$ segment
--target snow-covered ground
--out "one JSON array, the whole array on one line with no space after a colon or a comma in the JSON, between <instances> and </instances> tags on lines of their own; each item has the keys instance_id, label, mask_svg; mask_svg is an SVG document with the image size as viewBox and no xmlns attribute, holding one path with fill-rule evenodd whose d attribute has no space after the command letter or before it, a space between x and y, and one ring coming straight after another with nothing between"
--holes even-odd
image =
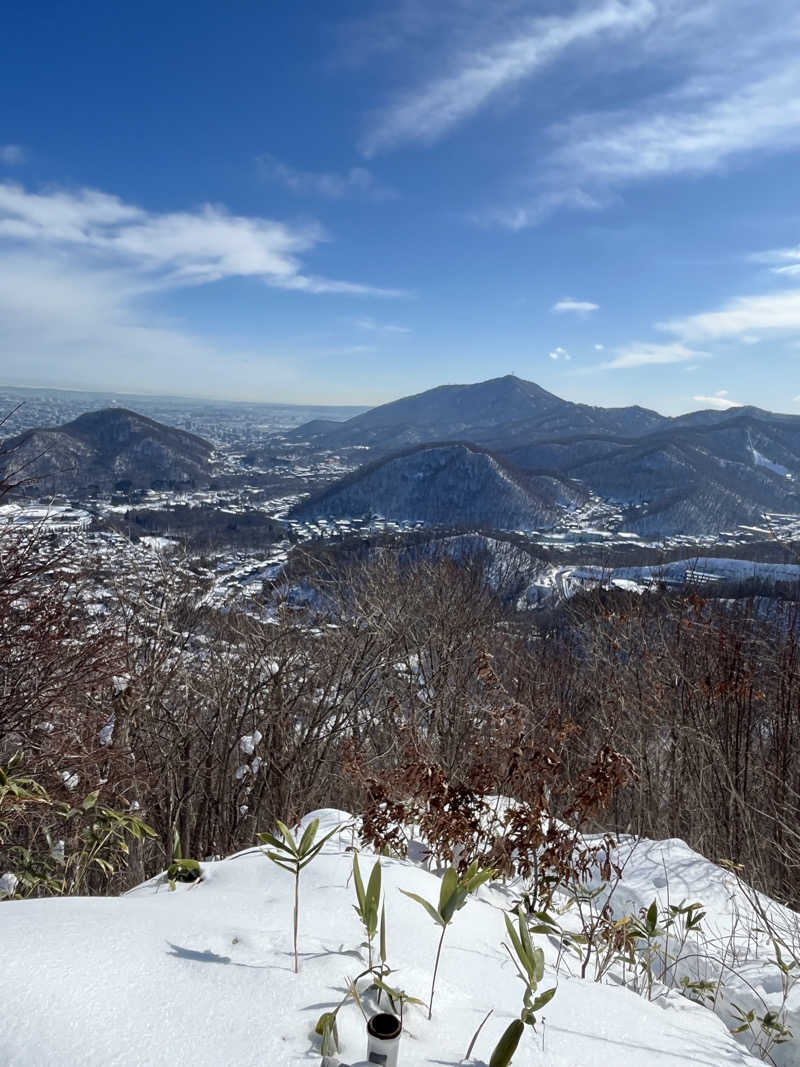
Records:
<instances>
[{"instance_id":1,"label":"snow-covered ground","mask_svg":"<svg viewBox=\"0 0 800 1067\"><path fill-rule=\"evenodd\" d=\"M353 910L351 830L334 836L301 876L300 974L293 974L291 952L292 878L255 850L203 866L203 881L171 891L157 878L120 898L78 898L0 903L2 962L0 969L0 1062L8 1067L96 1065L317 1065L321 1057L313 1025L342 999L344 980L364 970L361 926ZM557 994L541 1013L537 1034L527 1028L513 1064L561 1067L618 1064L628 1067L684 1067L689 1064L738 1066L757 1063L714 1013L673 992L650 1002L623 987L554 974L556 948L539 936L548 963L541 990L558 983ZM431 1023L421 1007L406 1008L400 1060L403 1067L459 1063L486 1012L494 1010L475 1044L471 1063L486 1064L501 1033L520 1010L522 986L501 943L506 938L503 917L514 893L510 887L489 884L458 913L446 934ZM418 905L400 893L401 888L438 900L439 877L409 861L382 859L391 984L426 1000L439 930ZM647 903L661 871L675 859L674 897L683 894L682 878L692 887L697 862L668 841L663 857L634 850L618 893ZM338 1013L343 1063L365 1060L364 1020L352 1001ZM321 811L322 830L350 820L344 812ZM696 886L700 899L709 886Z\"/></svg>"},{"instance_id":2,"label":"snow-covered ground","mask_svg":"<svg viewBox=\"0 0 800 1067\"><path fill-rule=\"evenodd\" d=\"M663 564L643 566L627 566L607 569L597 566L565 568L560 573L561 583L567 595L586 585L599 584L630 588L634 585L644 588L662 583L675 586L690 585L709 585L715 582L758 580L771 583L800 583L800 565L767 563L741 559L698 556Z\"/></svg>"},{"instance_id":3,"label":"snow-covered ground","mask_svg":"<svg viewBox=\"0 0 800 1067\"><path fill-rule=\"evenodd\" d=\"M800 915L747 887L734 872L712 863L679 839L660 841L624 837L619 840L617 856L624 873L608 902L615 918L643 913L656 900L660 917L673 906L698 902L704 917L696 933L689 934L681 948L679 923L657 941L658 970L666 966L667 984L678 986L681 979L707 982L714 988L721 977L715 1009L732 1027L740 1023L735 1007L763 1016L772 1011L794 1032L791 1040L772 1047L767 1062L788 1066L800 1064L800 972L792 960L800 951ZM777 964L779 956L789 969L785 975ZM753 1034L741 1036L750 1045ZM607 888L602 899L610 898ZM712 1002L711 990L706 1001Z\"/></svg>"}]
</instances>

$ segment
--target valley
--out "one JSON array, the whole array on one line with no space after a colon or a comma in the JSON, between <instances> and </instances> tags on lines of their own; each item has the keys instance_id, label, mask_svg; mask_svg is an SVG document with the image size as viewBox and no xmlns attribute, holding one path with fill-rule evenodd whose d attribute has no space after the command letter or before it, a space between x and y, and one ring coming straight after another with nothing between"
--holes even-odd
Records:
<instances>
[{"instance_id":1,"label":"valley","mask_svg":"<svg viewBox=\"0 0 800 1067\"><path fill-rule=\"evenodd\" d=\"M667 585L711 584L733 558L744 590L762 563L770 563L775 581L788 582L796 559L791 546L800 539L800 512L761 509L759 504L784 483L795 494L800 460L786 450L800 421L787 416L769 416L766 430L745 430L750 466L721 457L716 463L728 478L757 485L751 498L740 500L734 521L709 530L707 515L720 512L711 483L698 527L674 528L676 514L698 514L684 476L669 482L669 465L663 467L644 501L621 500L614 470L636 472L628 452L652 454L654 424L662 447L665 420L641 409L583 410L519 380L500 379L471 387L449 387L354 416L350 410L182 401L175 398L138 398L142 409L172 420L173 429L146 417L131 430L132 415L113 396L0 390L9 411L10 446L25 483L0 506L0 520L19 528L41 526L63 539L71 539L111 559L116 555L147 569L165 554L182 558L210 585L216 603L244 594L249 597L281 582L294 557L323 549L345 559L384 549L439 552L469 536L485 556L514 550L521 584L519 605L532 610L599 582L646 589L668 574ZM479 445L417 443L393 454L389 447L412 434L417 436L492 437L516 460L526 454L554 469L520 467ZM741 416L707 412L674 420L673 439L689 439L704 420L737 448ZM616 488L602 495L577 477L588 450L608 454L599 480ZM562 436L521 446L522 426L530 436L531 405L552 434L556 411ZM116 403L100 419L102 448L91 454L89 410L109 398ZM34 431L42 417L73 416L64 433ZM92 472L104 464L120 476L92 486ZM723 488L722 518L731 518L732 491ZM665 532L651 533L656 516L666 514ZM719 566L692 567L692 559L719 559ZM680 582L665 567L683 559ZM576 424L592 428L590 438L575 438ZM26 468L32 455L44 472ZM620 439L621 426L637 435Z\"/></svg>"}]
</instances>

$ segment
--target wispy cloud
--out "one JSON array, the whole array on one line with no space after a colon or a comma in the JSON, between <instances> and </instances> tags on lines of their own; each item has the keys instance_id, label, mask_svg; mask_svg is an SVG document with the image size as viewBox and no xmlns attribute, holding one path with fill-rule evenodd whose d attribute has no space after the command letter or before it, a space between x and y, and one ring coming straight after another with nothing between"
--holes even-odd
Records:
<instances>
[{"instance_id":1,"label":"wispy cloud","mask_svg":"<svg viewBox=\"0 0 800 1067\"><path fill-rule=\"evenodd\" d=\"M518 17L491 41L478 37L461 43L455 52L446 56L447 70L404 92L372 115L360 144L367 157L412 141L431 144L484 107L496 95L527 79L574 46L594 39L607 41L611 37L620 37L645 27L655 15L655 4L650 0L609 0L598 5L584 6L566 15L542 17ZM484 22L479 17L475 20L477 33L487 31ZM474 17L474 9L467 4L469 16Z\"/></svg>"},{"instance_id":2,"label":"wispy cloud","mask_svg":"<svg viewBox=\"0 0 800 1067\"><path fill-rule=\"evenodd\" d=\"M773 274L792 277L800 274L800 245L792 247L774 249L753 254L749 257L752 261L769 265Z\"/></svg>"},{"instance_id":3,"label":"wispy cloud","mask_svg":"<svg viewBox=\"0 0 800 1067\"><path fill-rule=\"evenodd\" d=\"M800 331L800 290L795 289L763 294L741 296L731 300L718 308L659 323L658 327L688 343L734 340L746 343L753 341L752 332L765 333Z\"/></svg>"},{"instance_id":4,"label":"wispy cloud","mask_svg":"<svg viewBox=\"0 0 800 1067\"><path fill-rule=\"evenodd\" d=\"M587 84L594 80L601 92L610 74L619 76L626 104L614 108L582 109L548 124L547 112L532 99L534 119L522 126L513 139L529 138L531 168L503 178L504 191L474 217L514 230L537 225L558 210L597 210L617 202L628 186L648 181L709 174L747 165L751 160L800 147L800 68L796 60L800 39L800 11L792 0L777 0L756 10L747 0L654 0L646 7L631 7L618 27L628 26L624 53L600 57L601 34L581 40L584 60L581 77ZM637 67L656 76L645 80L636 77ZM783 273L795 273L790 264Z\"/></svg>"},{"instance_id":5,"label":"wispy cloud","mask_svg":"<svg viewBox=\"0 0 800 1067\"><path fill-rule=\"evenodd\" d=\"M626 183L678 174L700 174L717 170L738 155L766 150L776 151L800 146L800 70L794 61L777 72L753 80L728 93L729 86L698 78L654 104L645 116L639 110L582 115L553 130L558 145L550 161L550 166L593 183L607 184Z\"/></svg>"},{"instance_id":6,"label":"wispy cloud","mask_svg":"<svg viewBox=\"0 0 800 1067\"><path fill-rule=\"evenodd\" d=\"M554 361L571 361L571 356L566 349L561 346L559 346L549 352L549 358Z\"/></svg>"},{"instance_id":7,"label":"wispy cloud","mask_svg":"<svg viewBox=\"0 0 800 1067\"><path fill-rule=\"evenodd\" d=\"M629 369L648 366L689 362L699 358L707 357L709 353L690 348L680 342L664 343L635 342L617 349L613 359L601 365L601 369Z\"/></svg>"},{"instance_id":8,"label":"wispy cloud","mask_svg":"<svg viewBox=\"0 0 800 1067\"><path fill-rule=\"evenodd\" d=\"M744 405L740 402L729 399L728 390L720 390L710 396L696 395L692 397L693 401L701 404L705 407L720 410L726 410Z\"/></svg>"},{"instance_id":9,"label":"wispy cloud","mask_svg":"<svg viewBox=\"0 0 800 1067\"><path fill-rule=\"evenodd\" d=\"M582 316L599 309L599 305L595 303L587 301L580 301L569 297L565 297L554 304L551 310L556 313L574 313Z\"/></svg>"},{"instance_id":10,"label":"wispy cloud","mask_svg":"<svg viewBox=\"0 0 800 1067\"><path fill-rule=\"evenodd\" d=\"M98 190L29 192L18 184L0 183L0 238L15 244L63 250L110 265L124 266L138 273L143 288L205 284L232 277L258 277L273 287L306 292L390 297L403 295L401 291L367 284L319 277L304 271L301 257L327 236L318 224L289 224L264 218L233 215L220 206L205 205L192 212L152 213Z\"/></svg>"},{"instance_id":11,"label":"wispy cloud","mask_svg":"<svg viewBox=\"0 0 800 1067\"><path fill-rule=\"evenodd\" d=\"M367 332L387 334L408 334L412 332L411 328L395 323L386 323L380 322L370 317L361 317L354 320L354 325L359 329Z\"/></svg>"},{"instance_id":12,"label":"wispy cloud","mask_svg":"<svg viewBox=\"0 0 800 1067\"><path fill-rule=\"evenodd\" d=\"M376 201L384 201L398 198L399 192L375 178L371 171L363 167L354 167L345 173L308 171L295 168L266 153L258 158L259 167L263 176L281 184L295 194L334 200L358 198Z\"/></svg>"},{"instance_id":13,"label":"wispy cloud","mask_svg":"<svg viewBox=\"0 0 800 1067\"><path fill-rule=\"evenodd\" d=\"M0 145L0 164L7 166L15 166L25 164L27 157L27 153L23 146L15 144Z\"/></svg>"}]
</instances>

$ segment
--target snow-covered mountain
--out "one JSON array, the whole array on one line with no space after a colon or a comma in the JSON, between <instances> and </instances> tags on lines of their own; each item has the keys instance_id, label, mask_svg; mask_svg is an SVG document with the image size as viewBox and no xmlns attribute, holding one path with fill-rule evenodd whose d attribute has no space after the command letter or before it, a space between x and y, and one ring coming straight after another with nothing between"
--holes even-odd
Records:
<instances>
[{"instance_id":1,"label":"snow-covered mountain","mask_svg":"<svg viewBox=\"0 0 800 1067\"><path fill-rule=\"evenodd\" d=\"M210 475L213 446L199 436L164 424L124 408L116 407L87 413L59 427L33 429L3 441L0 453L0 472L9 471L13 481L33 482L37 493L77 493L96 488L107 491L122 482L126 488L148 488L160 486L186 486L207 484Z\"/></svg>"},{"instance_id":2,"label":"snow-covered mountain","mask_svg":"<svg viewBox=\"0 0 800 1067\"><path fill-rule=\"evenodd\" d=\"M580 486L559 475L533 476L511 469L507 463L472 445L454 443L419 447L363 468L298 506L293 513L294 518L345 517L379 514L388 519L420 521L433 525L468 524L497 529L532 529L552 526L564 509L585 501L587 495Z\"/></svg>"},{"instance_id":3,"label":"snow-covered mountain","mask_svg":"<svg viewBox=\"0 0 800 1067\"><path fill-rule=\"evenodd\" d=\"M608 409L567 402L531 383L509 376L472 385L444 386L382 406L341 423L314 422L299 428L291 435L316 447L359 445L382 457L411 443L469 442L535 477L551 476L568 480L571 493L592 495L626 508L625 529L648 535L689 534L707 535L760 519L764 512L800 513L800 417L774 414L753 408L698 412L672 419L638 407ZM446 497L437 491L437 510L448 515L444 521L457 526L472 522L464 508L469 496L456 488ZM375 500L359 499L360 510L387 512L383 482L379 492L372 477L362 479L362 496L375 486ZM400 484L392 513L396 519L413 519ZM495 525L502 529L515 528L510 516ZM335 488L328 499L345 500Z\"/></svg>"}]
</instances>

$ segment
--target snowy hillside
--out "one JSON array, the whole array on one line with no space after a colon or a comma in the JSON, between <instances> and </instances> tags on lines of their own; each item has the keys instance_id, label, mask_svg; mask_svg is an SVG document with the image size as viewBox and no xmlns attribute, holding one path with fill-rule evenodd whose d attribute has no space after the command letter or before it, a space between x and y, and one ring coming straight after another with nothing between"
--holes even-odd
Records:
<instances>
[{"instance_id":1,"label":"snowy hillside","mask_svg":"<svg viewBox=\"0 0 800 1067\"><path fill-rule=\"evenodd\" d=\"M170 892L163 878L152 880L123 897L36 900L1 903L3 963L0 973L0 1062L11 1067L190 1063L194 1065L319 1064L321 1056L314 1023L342 999L345 979L364 970L363 933L354 909L350 828L331 838L321 855L302 872L300 902L300 974L293 974L291 950L292 878L255 850L203 866L203 881ZM557 948L547 937L534 935L545 951L547 965L541 989L558 984L554 999L541 1011L536 1034L527 1027L513 1063L570 1067L612 1063L638 1067L757 1063L716 1015L673 990L650 1000L618 985L581 980L565 956L556 977ZM431 1023L422 1007L407 1007L399 1062L405 1066L460 1063L481 1020L492 1009L468 1062L486 1064L500 1035L521 1008L521 984L501 941L507 940L502 913L514 900L514 888L497 883L481 887L447 929ZM436 901L441 879L410 861L382 859L390 984L427 1001L438 931L421 907L398 891L404 889ZM633 849L614 900L645 906L669 883L675 900L690 894L708 902L717 928L730 922L728 876L676 841ZM364 1020L352 1001L338 1013L342 1062L357 1063L365 1058ZM352 820L343 812L318 812L324 830ZM750 982L771 988L751 950ZM794 1064L792 1045L783 1045L777 1062ZM369 993L364 1007L375 1008Z\"/></svg>"}]
</instances>

